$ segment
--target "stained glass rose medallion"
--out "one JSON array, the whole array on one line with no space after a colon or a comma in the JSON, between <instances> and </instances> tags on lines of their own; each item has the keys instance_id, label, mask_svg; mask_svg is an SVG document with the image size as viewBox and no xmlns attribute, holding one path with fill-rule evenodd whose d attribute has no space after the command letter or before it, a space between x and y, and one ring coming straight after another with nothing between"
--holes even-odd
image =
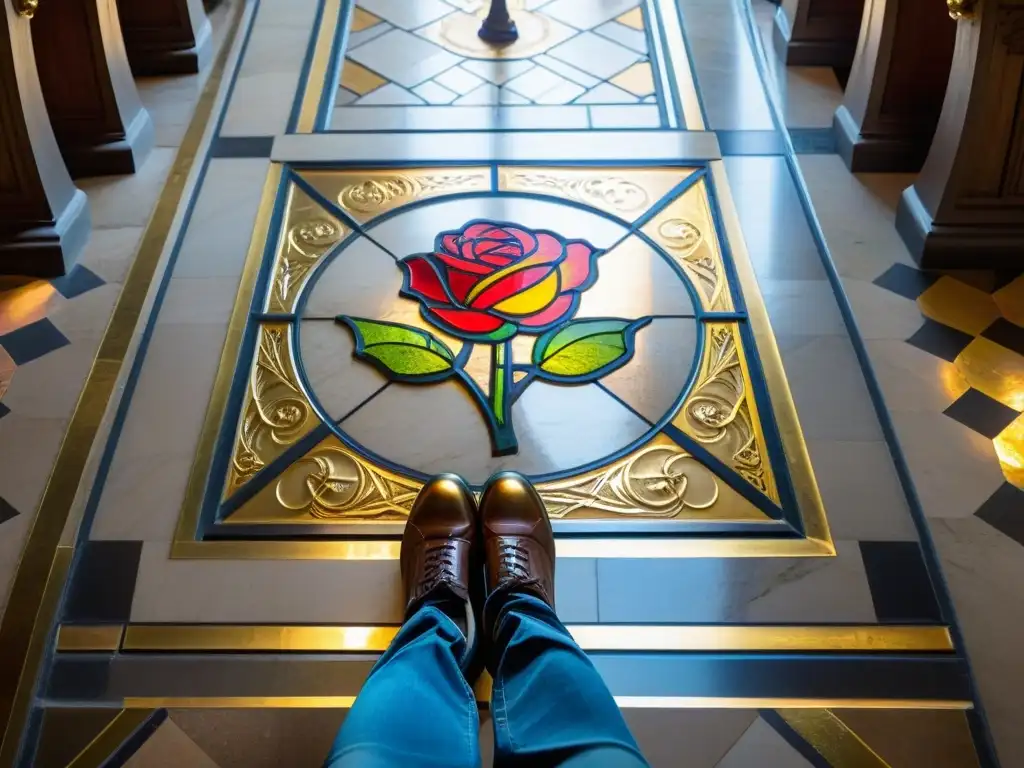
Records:
<instances>
[{"instance_id":1,"label":"stained glass rose medallion","mask_svg":"<svg viewBox=\"0 0 1024 768\"><path fill-rule=\"evenodd\" d=\"M568 238L549 230L536 230L510 222L472 220L457 230L437 234L431 251L411 254L398 261L404 277L400 295L418 302L421 316L429 325L465 342L457 354L429 330L370 318L338 315L337 320L352 330L358 358L379 369L390 380L423 385L456 378L474 398L488 424L495 456L517 453L518 447L511 407L531 382L540 379L567 385L590 383L625 365L632 358L635 333L650 322L649 318L575 318L582 294L597 282L600 250L581 238ZM487 387L466 373L465 367L475 344L489 347L491 366ZM514 362L511 350L512 338L523 335L534 337L529 362Z\"/></svg>"}]
</instances>

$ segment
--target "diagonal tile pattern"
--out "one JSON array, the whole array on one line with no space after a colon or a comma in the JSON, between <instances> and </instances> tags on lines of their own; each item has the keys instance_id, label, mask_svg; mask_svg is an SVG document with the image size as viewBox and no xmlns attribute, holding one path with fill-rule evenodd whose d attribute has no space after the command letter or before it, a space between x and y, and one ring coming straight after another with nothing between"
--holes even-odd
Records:
<instances>
[{"instance_id":1,"label":"diagonal tile pattern","mask_svg":"<svg viewBox=\"0 0 1024 768\"><path fill-rule=\"evenodd\" d=\"M479 10L479 4L454 6L435 0L413 10L394 0L367 0L356 7L338 93L334 97L333 130L362 130L369 115L379 128L409 128L408 118L399 123L401 113L374 108L441 105L498 107L496 125L513 128L582 128L575 112L557 109L569 104L585 105L593 111L590 121L595 128L665 128L660 110L638 106L640 98L663 104L667 95L660 93L649 57L645 17L637 3L623 0L607 5L582 4L579 8L557 2L541 5L531 17L532 7L514 10L527 37L532 25L522 14L538 21L541 36L522 57L513 52L494 59L485 54L467 55L460 41L480 22L465 13ZM530 113L512 113L503 121L501 106L530 104L543 107ZM413 125L426 130L439 130L447 124L424 118ZM460 120L456 110L451 119L472 130L478 127L474 120ZM614 113L599 107L615 104L627 107Z\"/></svg>"}]
</instances>

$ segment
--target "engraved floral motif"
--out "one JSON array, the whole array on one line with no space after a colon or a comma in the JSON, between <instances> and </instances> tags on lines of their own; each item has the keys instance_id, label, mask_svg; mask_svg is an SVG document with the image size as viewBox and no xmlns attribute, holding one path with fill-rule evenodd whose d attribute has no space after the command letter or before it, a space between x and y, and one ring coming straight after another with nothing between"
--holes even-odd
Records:
<instances>
[{"instance_id":1,"label":"engraved floral motif","mask_svg":"<svg viewBox=\"0 0 1024 768\"><path fill-rule=\"evenodd\" d=\"M453 192L463 188L479 186L481 178L479 174L428 174L414 177L398 175L369 179L347 185L342 188L337 197L339 204L344 208L358 214L370 214L390 204L397 199L417 197L426 193Z\"/></svg>"},{"instance_id":2,"label":"engraved floral motif","mask_svg":"<svg viewBox=\"0 0 1024 768\"><path fill-rule=\"evenodd\" d=\"M684 413L691 435L704 444L726 443L731 454L732 465L744 478L764 493L768 488L763 462L759 449L747 400L745 380L741 365L733 328L724 325L712 327L709 348L702 373L693 393L684 405Z\"/></svg>"},{"instance_id":3,"label":"engraved floral motif","mask_svg":"<svg viewBox=\"0 0 1024 768\"><path fill-rule=\"evenodd\" d=\"M250 397L246 407L232 463L234 469L230 485L232 490L245 483L279 453L282 447L290 445L302 434L310 412L310 407L292 378L285 337L286 329L266 327L262 330L258 356L250 380Z\"/></svg>"},{"instance_id":4,"label":"engraved floral motif","mask_svg":"<svg viewBox=\"0 0 1024 768\"><path fill-rule=\"evenodd\" d=\"M700 510L709 508L717 501L719 493L718 482L710 470L677 445L666 443L649 445L628 457L598 471L566 480L544 484L538 488L551 517L564 518L578 512L601 512L613 515L646 518L673 518L687 508Z\"/></svg>"},{"instance_id":5,"label":"engraved floral motif","mask_svg":"<svg viewBox=\"0 0 1024 768\"><path fill-rule=\"evenodd\" d=\"M712 311L726 308L719 306L724 290L724 281L719 265L706 249L699 249L704 240L704 235L696 225L682 218L670 218L661 223L658 228L659 241L692 279L706 299L706 307Z\"/></svg>"},{"instance_id":6,"label":"engraved floral motif","mask_svg":"<svg viewBox=\"0 0 1024 768\"><path fill-rule=\"evenodd\" d=\"M339 224L323 216L317 216L303 221L293 226L288 230L285 246L277 267L275 278L273 282L270 306L271 311L291 311L294 298L303 279L326 251L341 239L343 232Z\"/></svg>"},{"instance_id":7,"label":"engraved floral motif","mask_svg":"<svg viewBox=\"0 0 1024 768\"><path fill-rule=\"evenodd\" d=\"M387 516L407 517L421 485L417 482L382 472L356 455L338 445L316 450L291 466L278 481L276 488L277 499L287 509L305 512L317 519L377 519Z\"/></svg>"},{"instance_id":8,"label":"engraved floral motif","mask_svg":"<svg viewBox=\"0 0 1024 768\"><path fill-rule=\"evenodd\" d=\"M513 172L506 175L507 185L518 190L523 188L558 193L569 199L594 205L606 205L614 210L625 213L638 211L646 206L649 200L647 192L640 186L624 178L613 176L601 178L574 178L539 172Z\"/></svg>"}]
</instances>

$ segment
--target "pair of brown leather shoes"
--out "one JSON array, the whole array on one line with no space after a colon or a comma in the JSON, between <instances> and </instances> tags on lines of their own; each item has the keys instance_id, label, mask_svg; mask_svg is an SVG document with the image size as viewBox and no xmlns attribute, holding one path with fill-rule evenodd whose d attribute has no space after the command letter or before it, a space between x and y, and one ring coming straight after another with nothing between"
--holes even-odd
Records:
<instances>
[{"instance_id":1,"label":"pair of brown leather shoes","mask_svg":"<svg viewBox=\"0 0 1024 768\"><path fill-rule=\"evenodd\" d=\"M477 623L483 600L496 592L526 592L554 607L554 581L555 549L552 528L543 503L536 491L524 477L513 471L495 474L485 485L479 504L465 482L457 475L442 475L434 478L423 487L412 508L401 545L401 570L407 602L405 615L410 616L425 601L454 599L466 606L465 631L469 650L475 649ZM493 634L493 627L484 627L488 635Z\"/></svg>"}]
</instances>

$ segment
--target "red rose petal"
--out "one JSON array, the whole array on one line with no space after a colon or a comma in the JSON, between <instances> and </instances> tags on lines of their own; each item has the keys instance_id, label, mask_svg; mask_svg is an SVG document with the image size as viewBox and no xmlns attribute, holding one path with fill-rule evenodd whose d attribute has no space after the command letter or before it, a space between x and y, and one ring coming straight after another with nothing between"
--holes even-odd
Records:
<instances>
[{"instance_id":1,"label":"red rose petal","mask_svg":"<svg viewBox=\"0 0 1024 768\"><path fill-rule=\"evenodd\" d=\"M484 234L494 229L494 225L486 222L479 222L468 227L463 231L462 236L467 239L471 239L478 238Z\"/></svg>"},{"instance_id":2,"label":"red rose petal","mask_svg":"<svg viewBox=\"0 0 1024 768\"><path fill-rule=\"evenodd\" d=\"M543 311L527 318L521 319L517 321L520 327L533 329L546 326L559 320L571 310L573 305L573 294L564 294L559 296Z\"/></svg>"},{"instance_id":3,"label":"red rose petal","mask_svg":"<svg viewBox=\"0 0 1024 768\"><path fill-rule=\"evenodd\" d=\"M466 238L459 241L459 250L458 252L463 259L470 261L476 261L475 241L471 239Z\"/></svg>"},{"instance_id":4,"label":"red rose petal","mask_svg":"<svg viewBox=\"0 0 1024 768\"><path fill-rule=\"evenodd\" d=\"M468 260L444 253L436 253L435 257L446 265L456 269L478 275L488 275L494 272L495 268L492 266L472 260Z\"/></svg>"},{"instance_id":5,"label":"red rose petal","mask_svg":"<svg viewBox=\"0 0 1024 768\"><path fill-rule=\"evenodd\" d=\"M436 316L446 325L456 330L474 334L484 334L492 332L504 325L504 321L500 318L481 312L465 309L446 309L428 308L428 313Z\"/></svg>"},{"instance_id":6,"label":"red rose petal","mask_svg":"<svg viewBox=\"0 0 1024 768\"><path fill-rule=\"evenodd\" d=\"M478 309L487 309L502 301L535 285L551 275L553 269L551 265L536 266L516 271L498 280L484 290L471 301L471 306Z\"/></svg>"},{"instance_id":7,"label":"red rose petal","mask_svg":"<svg viewBox=\"0 0 1024 768\"><path fill-rule=\"evenodd\" d=\"M595 252L588 244L579 242L573 242L566 245L567 256L559 266L561 277L561 291L574 289L585 283L590 276L594 263L593 256Z\"/></svg>"},{"instance_id":8,"label":"red rose petal","mask_svg":"<svg viewBox=\"0 0 1024 768\"><path fill-rule=\"evenodd\" d=\"M463 303L470 290L479 282L479 277L467 273L456 269L448 268L446 271L447 284L453 296L457 302Z\"/></svg>"},{"instance_id":9,"label":"red rose petal","mask_svg":"<svg viewBox=\"0 0 1024 768\"><path fill-rule=\"evenodd\" d=\"M420 255L414 255L402 261L409 273L408 286L409 290L429 300L441 302L447 304L451 303L438 275L428 259Z\"/></svg>"},{"instance_id":10,"label":"red rose petal","mask_svg":"<svg viewBox=\"0 0 1024 768\"><path fill-rule=\"evenodd\" d=\"M442 237L442 249L454 255L458 255L459 249L457 235L453 234L447 234Z\"/></svg>"}]
</instances>

